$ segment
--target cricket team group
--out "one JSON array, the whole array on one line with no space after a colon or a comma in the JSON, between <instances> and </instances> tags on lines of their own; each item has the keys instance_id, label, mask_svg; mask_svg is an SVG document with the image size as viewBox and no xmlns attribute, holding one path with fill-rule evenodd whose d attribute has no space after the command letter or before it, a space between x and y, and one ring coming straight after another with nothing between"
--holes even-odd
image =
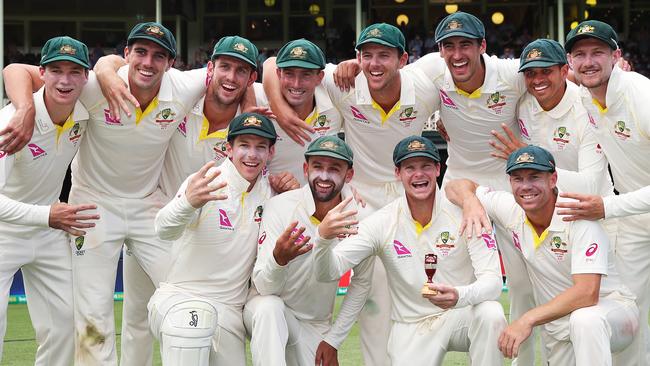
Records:
<instances>
[{"instance_id":1,"label":"cricket team group","mask_svg":"<svg viewBox=\"0 0 650 366\"><path fill-rule=\"evenodd\" d=\"M120 365L151 366L154 339L159 340L163 366L246 365L246 339L255 365L338 365L337 352L355 322L359 322L364 365L441 365L447 351L468 352L472 365L504 365L504 356L520 366L535 365L536 350L543 363L555 366L650 365L650 101L650 80L626 69L615 30L606 23L588 19L569 32L565 44L540 38L527 45L517 61L487 56L484 25L476 16L459 11L441 20L434 33L440 50L407 65L404 34L385 22L365 27L356 42L357 58L329 65L319 47L306 39L291 40L263 65L263 83L257 83L257 47L240 36L225 36L216 43L207 68L182 72L172 68L176 55L175 37L161 23L140 23L131 30L123 56L104 56L90 71L87 45L67 36L51 38L43 47L40 67L12 63L2 71L10 103L0 111L0 340L5 336L9 288L16 271L22 270L30 315L37 339L36 365L118 365L113 293L119 257L123 253L124 294ZM448 141L447 170L440 188L441 156L433 142L421 133L432 119ZM336 319L332 316L340 277L350 270L354 273ZM510 295L509 322L500 303L503 264ZM68 203L58 202L68 165L73 177Z\"/></svg>"}]
</instances>

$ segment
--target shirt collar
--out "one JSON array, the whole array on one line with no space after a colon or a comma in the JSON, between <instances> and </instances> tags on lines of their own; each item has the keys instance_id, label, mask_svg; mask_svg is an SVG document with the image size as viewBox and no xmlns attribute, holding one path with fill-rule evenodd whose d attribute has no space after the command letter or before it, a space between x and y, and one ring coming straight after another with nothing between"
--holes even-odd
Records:
<instances>
[{"instance_id":1,"label":"shirt collar","mask_svg":"<svg viewBox=\"0 0 650 366\"><path fill-rule=\"evenodd\" d=\"M315 99L315 103L317 110L321 113L333 108L333 104L325 87L321 84L316 86L314 95Z\"/></svg>"},{"instance_id":2,"label":"shirt collar","mask_svg":"<svg viewBox=\"0 0 650 366\"><path fill-rule=\"evenodd\" d=\"M605 101L608 108L615 105L619 98L624 94L622 89L625 88L625 85L618 85L623 83L622 77L625 72L616 65L615 65L609 78L607 86L606 97Z\"/></svg>"},{"instance_id":3,"label":"shirt collar","mask_svg":"<svg viewBox=\"0 0 650 366\"><path fill-rule=\"evenodd\" d=\"M171 102L173 97L172 90L173 90L171 81L168 72L175 72L175 71L171 69L168 71L164 72L161 83L159 91L157 96L159 101ZM126 84L130 91L130 86L128 80L128 76L129 66L128 64L121 67L118 71L118 75Z\"/></svg>"},{"instance_id":4,"label":"shirt collar","mask_svg":"<svg viewBox=\"0 0 650 366\"><path fill-rule=\"evenodd\" d=\"M399 69L401 86L400 91L400 101L401 106L413 106L415 103L415 86L410 73L404 71L404 69ZM372 105L373 100L370 93L367 80L363 72L360 72L355 79L355 87L356 105Z\"/></svg>"},{"instance_id":5,"label":"shirt collar","mask_svg":"<svg viewBox=\"0 0 650 366\"><path fill-rule=\"evenodd\" d=\"M55 126L47 110L44 99L44 91L45 87L43 87L34 93L35 115L35 124L39 133L43 135L52 131L56 130ZM72 117L73 121L83 121L89 118L88 112L78 99L72 113Z\"/></svg>"},{"instance_id":6,"label":"shirt collar","mask_svg":"<svg viewBox=\"0 0 650 366\"><path fill-rule=\"evenodd\" d=\"M551 118L556 119L562 119L571 109L575 105L576 99L580 99L579 92L579 87L567 79L566 84L566 88L563 96L559 104L552 109L548 111L544 111L542 107L539 104L537 100L533 97L534 114L541 113L546 112Z\"/></svg>"},{"instance_id":7,"label":"shirt collar","mask_svg":"<svg viewBox=\"0 0 650 366\"><path fill-rule=\"evenodd\" d=\"M222 172L224 179L227 183L228 190L234 192L238 195L247 191L250 184L246 179L242 177L230 159L226 158L218 167ZM254 186L254 188L258 185L260 178L262 174L260 173L257 181Z\"/></svg>"},{"instance_id":8,"label":"shirt collar","mask_svg":"<svg viewBox=\"0 0 650 366\"><path fill-rule=\"evenodd\" d=\"M421 227L425 227L432 222L436 220L440 213L441 209L441 205L440 203L444 196L439 187L436 187L435 197L434 206L433 204L431 219L429 223L421 223ZM401 211L405 218L410 222L415 223L415 219L413 218L411 213L409 207L406 195L406 192L403 192L401 198ZM413 227L415 228L415 224Z\"/></svg>"},{"instance_id":9,"label":"shirt collar","mask_svg":"<svg viewBox=\"0 0 650 366\"><path fill-rule=\"evenodd\" d=\"M491 94L496 92L498 80L498 76L497 61L484 53L481 56L483 59L485 67L485 73L483 85L482 84L479 88L481 94L486 93ZM453 80L451 72L445 64L444 81L443 90L448 91L456 91L457 89Z\"/></svg>"}]
</instances>

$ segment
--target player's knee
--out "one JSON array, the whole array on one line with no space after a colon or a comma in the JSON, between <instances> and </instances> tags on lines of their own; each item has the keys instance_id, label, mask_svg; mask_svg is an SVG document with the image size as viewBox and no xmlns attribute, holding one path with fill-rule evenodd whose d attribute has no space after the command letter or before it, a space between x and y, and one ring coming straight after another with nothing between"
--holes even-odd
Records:
<instances>
[{"instance_id":1,"label":"player's knee","mask_svg":"<svg viewBox=\"0 0 650 366\"><path fill-rule=\"evenodd\" d=\"M253 297L246 305L246 311L249 311L252 315L253 323L272 321L273 322L280 321L284 321L284 314L285 306L284 302L280 297L273 295L260 296L262 295Z\"/></svg>"},{"instance_id":2,"label":"player's knee","mask_svg":"<svg viewBox=\"0 0 650 366\"><path fill-rule=\"evenodd\" d=\"M571 334L580 334L584 335L589 334L599 334L600 331L606 328L606 321L602 314L596 311L591 307L574 310L570 315L570 328Z\"/></svg>"},{"instance_id":3,"label":"player's knee","mask_svg":"<svg viewBox=\"0 0 650 366\"><path fill-rule=\"evenodd\" d=\"M210 339L215 333L217 326L217 312L213 306L209 303L201 300L192 299L173 305L164 316L160 329L160 333L165 336L186 338L189 339Z\"/></svg>"},{"instance_id":4,"label":"player's knee","mask_svg":"<svg viewBox=\"0 0 650 366\"><path fill-rule=\"evenodd\" d=\"M506 321L504 313L503 308L499 302L495 301L484 301L474 306L473 317L474 315L474 320L495 330L500 330L504 329L506 325Z\"/></svg>"}]
</instances>

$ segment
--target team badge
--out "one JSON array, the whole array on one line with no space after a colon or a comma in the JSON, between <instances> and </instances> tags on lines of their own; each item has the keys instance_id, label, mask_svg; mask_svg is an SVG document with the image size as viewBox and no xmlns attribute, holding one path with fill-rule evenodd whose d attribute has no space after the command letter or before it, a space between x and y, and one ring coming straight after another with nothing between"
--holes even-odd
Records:
<instances>
[{"instance_id":1,"label":"team badge","mask_svg":"<svg viewBox=\"0 0 650 366\"><path fill-rule=\"evenodd\" d=\"M503 108L506 104L506 97L505 95L501 95L500 92L495 92L489 96L486 102L488 108L494 111L495 114L501 114Z\"/></svg>"},{"instance_id":2,"label":"team badge","mask_svg":"<svg viewBox=\"0 0 650 366\"><path fill-rule=\"evenodd\" d=\"M412 255L409 249L403 244L399 241L394 239L393 243L393 247L398 258L411 257L412 257Z\"/></svg>"},{"instance_id":3,"label":"team badge","mask_svg":"<svg viewBox=\"0 0 650 366\"><path fill-rule=\"evenodd\" d=\"M164 36L164 34L160 27L156 26L157 25L154 25L147 27L145 31L147 34L160 38Z\"/></svg>"},{"instance_id":4,"label":"team badge","mask_svg":"<svg viewBox=\"0 0 650 366\"><path fill-rule=\"evenodd\" d=\"M227 142L225 141L219 141L213 145L214 160L219 161L226 157L227 156L226 147Z\"/></svg>"},{"instance_id":5,"label":"team badge","mask_svg":"<svg viewBox=\"0 0 650 366\"><path fill-rule=\"evenodd\" d=\"M426 150L426 145L420 141L418 140L413 140L415 141L411 141L407 147L407 150L410 151L421 151Z\"/></svg>"},{"instance_id":6,"label":"team badge","mask_svg":"<svg viewBox=\"0 0 650 366\"><path fill-rule=\"evenodd\" d=\"M307 51L305 50L301 47L294 47L290 52L289 56L292 58L296 58L305 59L307 56Z\"/></svg>"},{"instance_id":7,"label":"team badge","mask_svg":"<svg viewBox=\"0 0 650 366\"><path fill-rule=\"evenodd\" d=\"M527 56L527 60L537 59L538 58L542 57L543 53L539 50L535 48L529 52Z\"/></svg>"},{"instance_id":8,"label":"team badge","mask_svg":"<svg viewBox=\"0 0 650 366\"><path fill-rule=\"evenodd\" d=\"M337 148L337 144L332 141L323 141L319 146L320 148L330 150L336 150Z\"/></svg>"},{"instance_id":9,"label":"team badge","mask_svg":"<svg viewBox=\"0 0 650 366\"><path fill-rule=\"evenodd\" d=\"M630 133L630 129L626 127L626 123L623 121L617 121L614 126L614 133L619 139L624 141L630 138L631 134Z\"/></svg>"},{"instance_id":10,"label":"team badge","mask_svg":"<svg viewBox=\"0 0 650 366\"><path fill-rule=\"evenodd\" d=\"M257 127L261 127L262 123L262 121L256 117L254 116L250 116L246 118L243 123L243 126L250 127L250 126Z\"/></svg>"},{"instance_id":11,"label":"team badge","mask_svg":"<svg viewBox=\"0 0 650 366\"><path fill-rule=\"evenodd\" d=\"M263 211L263 207L264 206L260 205L256 208L254 215L254 220L256 223L260 223L262 219Z\"/></svg>"},{"instance_id":12,"label":"team badge","mask_svg":"<svg viewBox=\"0 0 650 366\"><path fill-rule=\"evenodd\" d=\"M155 122L160 126L161 130L165 130L169 125L169 124L174 122L175 121L176 113L170 108L166 108L162 110L156 115Z\"/></svg>"},{"instance_id":13,"label":"team badge","mask_svg":"<svg viewBox=\"0 0 650 366\"><path fill-rule=\"evenodd\" d=\"M591 33L593 33L595 29L593 26L585 24L578 29L576 34Z\"/></svg>"},{"instance_id":14,"label":"team badge","mask_svg":"<svg viewBox=\"0 0 650 366\"><path fill-rule=\"evenodd\" d=\"M372 29L371 29L367 34L372 37L376 38L380 38L384 35L383 34L380 29L376 28Z\"/></svg>"},{"instance_id":15,"label":"team badge","mask_svg":"<svg viewBox=\"0 0 650 366\"><path fill-rule=\"evenodd\" d=\"M448 23L447 28L449 30L454 30L463 28L463 24L456 20L453 20Z\"/></svg>"},{"instance_id":16,"label":"team badge","mask_svg":"<svg viewBox=\"0 0 650 366\"><path fill-rule=\"evenodd\" d=\"M570 143L569 136L572 135L568 132L566 127L562 126L561 126L556 129L555 128L553 140L556 144L559 151L564 150L565 146Z\"/></svg>"},{"instance_id":17,"label":"team badge","mask_svg":"<svg viewBox=\"0 0 650 366\"><path fill-rule=\"evenodd\" d=\"M524 163L530 163L534 162L534 156L531 155L526 152L522 153L524 154L519 155L516 159L515 163L517 164Z\"/></svg>"},{"instance_id":18,"label":"team badge","mask_svg":"<svg viewBox=\"0 0 650 366\"><path fill-rule=\"evenodd\" d=\"M454 248L455 250L455 243L456 237L448 231L442 231L439 235L435 245L438 253L444 257L447 257Z\"/></svg>"},{"instance_id":19,"label":"team badge","mask_svg":"<svg viewBox=\"0 0 650 366\"><path fill-rule=\"evenodd\" d=\"M399 120L403 123L405 127L409 127L412 121L416 119L417 118L417 114L418 112L412 107L408 107L401 112L399 116Z\"/></svg>"},{"instance_id":20,"label":"team badge","mask_svg":"<svg viewBox=\"0 0 650 366\"><path fill-rule=\"evenodd\" d=\"M68 138L71 143L75 146L76 146L81 136L81 128L79 124L80 123L75 123L70 130L68 134Z\"/></svg>"},{"instance_id":21,"label":"team badge","mask_svg":"<svg viewBox=\"0 0 650 366\"><path fill-rule=\"evenodd\" d=\"M234 50L239 52L244 53L248 52L248 48L241 43L236 43L233 47Z\"/></svg>"},{"instance_id":22,"label":"team badge","mask_svg":"<svg viewBox=\"0 0 650 366\"><path fill-rule=\"evenodd\" d=\"M314 124L314 130L322 136L326 134L326 132L330 130L330 121L328 120L326 115L319 115Z\"/></svg>"},{"instance_id":23,"label":"team badge","mask_svg":"<svg viewBox=\"0 0 650 366\"><path fill-rule=\"evenodd\" d=\"M62 46L61 46L59 50L60 55L61 54L65 54L74 55L76 54L76 50L73 46L66 44Z\"/></svg>"},{"instance_id":24,"label":"team badge","mask_svg":"<svg viewBox=\"0 0 650 366\"><path fill-rule=\"evenodd\" d=\"M555 257L558 261L564 261L567 252L568 252L567 248L567 244L558 236L554 236L551 240L550 246L550 250Z\"/></svg>"},{"instance_id":25,"label":"team badge","mask_svg":"<svg viewBox=\"0 0 650 366\"><path fill-rule=\"evenodd\" d=\"M85 240L84 236L79 236L74 239L74 244L76 249L75 251L75 255L78 256L83 256L85 252L86 251L82 249L84 244Z\"/></svg>"}]
</instances>

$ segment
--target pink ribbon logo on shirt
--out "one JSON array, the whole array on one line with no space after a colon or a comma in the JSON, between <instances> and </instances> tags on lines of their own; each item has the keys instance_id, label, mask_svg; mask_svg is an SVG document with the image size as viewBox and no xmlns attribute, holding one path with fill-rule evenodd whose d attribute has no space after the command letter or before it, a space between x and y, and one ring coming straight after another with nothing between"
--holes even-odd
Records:
<instances>
[{"instance_id":1,"label":"pink ribbon logo on shirt","mask_svg":"<svg viewBox=\"0 0 650 366\"><path fill-rule=\"evenodd\" d=\"M232 225L224 209L218 209L219 214L220 226L222 228L228 228L232 229Z\"/></svg>"},{"instance_id":2,"label":"pink ribbon logo on shirt","mask_svg":"<svg viewBox=\"0 0 650 366\"><path fill-rule=\"evenodd\" d=\"M400 242L398 240L394 240L393 242L393 246L395 251L397 255L411 255L411 253L409 249Z\"/></svg>"}]
</instances>

